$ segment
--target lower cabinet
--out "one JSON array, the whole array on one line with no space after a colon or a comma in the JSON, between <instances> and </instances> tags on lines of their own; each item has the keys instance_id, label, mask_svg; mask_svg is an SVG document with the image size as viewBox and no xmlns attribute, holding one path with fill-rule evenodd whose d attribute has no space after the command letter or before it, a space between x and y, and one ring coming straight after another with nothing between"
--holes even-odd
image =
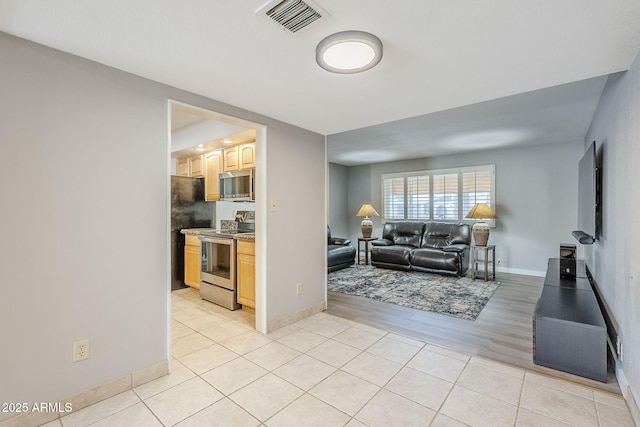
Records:
<instances>
[{"instance_id":1,"label":"lower cabinet","mask_svg":"<svg viewBox=\"0 0 640 427\"><path fill-rule=\"evenodd\" d=\"M237 245L237 302L250 311L254 311L255 307L255 243L241 240L238 240Z\"/></svg>"},{"instance_id":2,"label":"lower cabinet","mask_svg":"<svg viewBox=\"0 0 640 427\"><path fill-rule=\"evenodd\" d=\"M200 287L201 253L201 244L197 235L186 235L184 251L184 283L194 288L199 289Z\"/></svg>"}]
</instances>

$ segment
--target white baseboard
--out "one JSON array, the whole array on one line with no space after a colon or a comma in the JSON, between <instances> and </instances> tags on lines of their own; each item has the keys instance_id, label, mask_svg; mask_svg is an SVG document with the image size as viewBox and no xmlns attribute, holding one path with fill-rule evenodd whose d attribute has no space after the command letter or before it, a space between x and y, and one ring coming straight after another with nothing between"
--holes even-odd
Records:
<instances>
[{"instance_id":1,"label":"white baseboard","mask_svg":"<svg viewBox=\"0 0 640 427\"><path fill-rule=\"evenodd\" d=\"M326 310L328 302L324 301L315 305L297 312L289 316L271 321L268 322L267 329L267 333L270 333L285 326L289 325L312 315Z\"/></svg>"},{"instance_id":2,"label":"white baseboard","mask_svg":"<svg viewBox=\"0 0 640 427\"><path fill-rule=\"evenodd\" d=\"M86 407L131 389L139 385L160 377L169 373L169 361L164 361L149 367L144 368L84 391L56 402L60 408L66 410L70 408L69 412L48 411L38 412L27 412L11 418L0 421L0 427L17 427L41 425L62 418L70 413L80 410Z\"/></svg>"},{"instance_id":3,"label":"white baseboard","mask_svg":"<svg viewBox=\"0 0 640 427\"><path fill-rule=\"evenodd\" d=\"M632 392L625 374L621 368L616 367L616 377L624 398L628 406L635 425L640 426L640 410L638 406L637 402Z\"/></svg>"},{"instance_id":4,"label":"white baseboard","mask_svg":"<svg viewBox=\"0 0 640 427\"><path fill-rule=\"evenodd\" d=\"M501 267L496 267L496 272L501 272L515 274L532 276L539 277L545 277L546 273L545 271L529 270L524 269L520 269Z\"/></svg>"}]
</instances>

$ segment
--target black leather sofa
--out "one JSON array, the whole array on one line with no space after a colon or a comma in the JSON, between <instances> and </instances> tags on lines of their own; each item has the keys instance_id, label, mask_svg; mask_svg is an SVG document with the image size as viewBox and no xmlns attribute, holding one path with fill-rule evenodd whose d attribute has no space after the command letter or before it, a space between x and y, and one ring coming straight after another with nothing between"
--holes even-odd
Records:
<instances>
[{"instance_id":1,"label":"black leather sofa","mask_svg":"<svg viewBox=\"0 0 640 427\"><path fill-rule=\"evenodd\" d=\"M356 248L350 244L350 240L348 239L332 237L329 226L327 226L328 248L328 272L334 271L351 266L355 263Z\"/></svg>"},{"instance_id":2,"label":"black leather sofa","mask_svg":"<svg viewBox=\"0 0 640 427\"><path fill-rule=\"evenodd\" d=\"M463 276L469 268L469 258L471 238L471 230L469 225L461 223L423 222L401 221L403 222L386 222L383 228L382 238L371 241L371 261L373 266L407 271L411 270L438 273L454 274L458 276Z\"/></svg>"}]
</instances>

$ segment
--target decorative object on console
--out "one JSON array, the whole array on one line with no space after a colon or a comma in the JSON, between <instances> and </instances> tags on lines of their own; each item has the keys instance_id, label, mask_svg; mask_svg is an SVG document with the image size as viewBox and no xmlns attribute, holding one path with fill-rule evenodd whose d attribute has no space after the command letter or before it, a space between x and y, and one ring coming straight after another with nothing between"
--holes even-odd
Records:
<instances>
[{"instance_id":1,"label":"decorative object on console","mask_svg":"<svg viewBox=\"0 0 640 427\"><path fill-rule=\"evenodd\" d=\"M361 217L366 217L362 220L361 225L362 237L367 238L371 237L372 232L373 224L370 218L372 216L380 216L375 209L371 204L363 204L356 215L356 216Z\"/></svg>"},{"instance_id":2,"label":"decorative object on console","mask_svg":"<svg viewBox=\"0 0 640 427\"><path fill-rule=\"evenodd\" d=\"M466 216L466 218L479 219L480 221L475 223L472 228L472 232L476 246L486 246L487 244L490 232L489 226L482 220L487 219L495 219L496 216L493 210L485 203L476 203Z\"/></svg>"},{"instance_id":3,"label":"decorative object on console","mask_svg":"<svg viewBox=\"0 0 640 427\"><path fill-rule=\"evenodd\" d=\"M560 257L560 278L567 279L571 279L575 280L576 276L576 245L570 244L561 244L559 253Z\"/></svg>"}]
</instances>

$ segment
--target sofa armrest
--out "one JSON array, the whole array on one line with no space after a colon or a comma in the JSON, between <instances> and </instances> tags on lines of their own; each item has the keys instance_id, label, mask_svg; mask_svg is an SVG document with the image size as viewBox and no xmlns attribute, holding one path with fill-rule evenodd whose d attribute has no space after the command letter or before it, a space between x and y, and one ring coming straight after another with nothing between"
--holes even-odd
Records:
<instances>
[{"instance_id":1,"label":"sofa armrest","mask_svg":"<svg viewBox=\"0 0 640 427\"><path fill-rule=\"evenodd\" d=\"M381 239L372 240L370 243L374 246L393 246L394 244L394 242L388 239L381 238Z\"/></svg>"},{"instance_id":2,"label":"sofa armrest","mask_svg":"<svg viewBox=\"0 0 640 427\"><path fill-rule=\"evenodd\" d=\"M342 238L338 238L332 237L329 242L329 244L336 245L340 245L347 246L351 244L351 243L349 239Z\"/></svg>"},{"instance_id":3,"label":"sofa armrest","mask_svg":"<svg viewBox=\"0 0 640 427\"><path fill-rule=\"evenodd\" d=\"M452 245L448 245L441 249L445 252L462 252L466 250L469 246L465 244L454 244Z\"/></svg>"}]
</instances>

